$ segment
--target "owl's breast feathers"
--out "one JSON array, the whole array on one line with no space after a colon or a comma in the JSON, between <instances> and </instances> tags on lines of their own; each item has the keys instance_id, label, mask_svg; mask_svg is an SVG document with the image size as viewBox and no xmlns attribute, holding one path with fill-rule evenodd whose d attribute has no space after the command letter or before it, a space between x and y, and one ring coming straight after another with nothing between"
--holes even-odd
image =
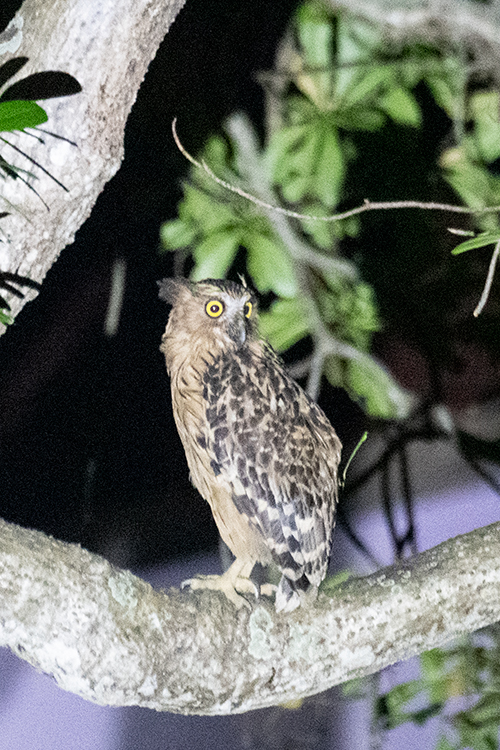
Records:
<instances>
[{"instance_id":1,"label":"owl's breast feathers","mask_svg":"<svg viewBox=\"0 0 500 750\"><path fill-rule=\"evenodd\" d=\"M198 346L191 341L184 349L177 345L174 335L169 335L168 327L163 339L161 349L165 353L168 371L171 378L172 405L177 428L185 451L192 483L210 506L221 537L238 560L254 563L259 562L266 565L272 562L272 557L259 531L251 526L247 515L240 512L235 504L233 485L227 473L221 471L217 463L211 430L207 415L208 411L206 379L206 373L221 360L221 356L215 357L208 351L215 348L213 342L208 347L206 341L200 341Z\"/></svg>"},{"instance_id":2,"label":"owl's breast feathers","mask_svg":"<svg viewBox=\"0 0 500 750\"><path fill-rule=\"evenodd\" d=\"M222 537L237 557L253 557L254 562L268 564L273 559L289 582L297 582L305 576L305 582L318 586L326 573L333 529L337 489L337 469L340 458L340 442L329 422L320 409L285 372L275 354L263 342L254 341L243 347L184 357L184 366L171 371L174 413L180 435L184 445L193 483L211 506Z\"/></svg>"}]
</instances>

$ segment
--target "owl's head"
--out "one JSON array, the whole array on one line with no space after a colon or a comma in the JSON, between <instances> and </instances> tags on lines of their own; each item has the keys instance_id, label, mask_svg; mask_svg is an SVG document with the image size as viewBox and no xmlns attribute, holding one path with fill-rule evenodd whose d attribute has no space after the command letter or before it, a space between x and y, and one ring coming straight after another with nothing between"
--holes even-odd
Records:
<instances>
[{"instance_id":1,"label":"owl's head","mask_svg":"<svg viewBox=\"0 0 500 750\"><path fill-rule=\"evenodd\" d=\"M222 347L233 346L240 347L257 336L258 325L257 302L250 289L243 285L227 280L208 279L198 282L192 282L188 280L168 278L158 282L160 298L172 305L167 332L167 336L171 333L182 334L189 339L205 337Z\"/></svg>"}]
</instances>

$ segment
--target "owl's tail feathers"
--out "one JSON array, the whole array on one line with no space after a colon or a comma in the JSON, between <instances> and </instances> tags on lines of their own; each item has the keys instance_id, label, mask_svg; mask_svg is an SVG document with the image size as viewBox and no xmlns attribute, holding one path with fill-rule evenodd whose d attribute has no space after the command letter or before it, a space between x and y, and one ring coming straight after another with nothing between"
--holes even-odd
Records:
<instances>
[{"instance_id":1,"label":"owl's tail feathers","mask_svg":"<svg viewBox=\"0 0 500 750\"><path fill-rule=\"evenodd\" d=\"M293 581L282 575L280 582L276 590L275 605L276 611L290 612L307 602L313 601L316 599L318 588L310 584L304 576L297 581Z\"/></svg>"}]
</instances>

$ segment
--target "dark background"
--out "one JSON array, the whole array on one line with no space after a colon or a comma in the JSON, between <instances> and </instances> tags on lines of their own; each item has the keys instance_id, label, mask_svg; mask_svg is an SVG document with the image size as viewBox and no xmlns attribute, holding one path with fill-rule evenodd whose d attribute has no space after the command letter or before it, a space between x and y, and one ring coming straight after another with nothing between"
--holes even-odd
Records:
<instances>
[{"instance_id":1,"label":"dark background","mask_svg":"<svg viewBox=\"0 0 500 750\"><path fill-rule=\"evenodd\" d=\"M180 180L189 167L174 145L170 128L176 115L185 141L195 153L210 133L217 131L228 113L241 108L257 119L262 117L262 94L253 74L272 65L275 48L294 4L290 1L245 4L239 0L190 0L178 16L151 65L127 124L124 164L99 197L91 216L48 274L38 298L26 306L0 342L2 385L0 400L0 515L8 520L47 531L61 539L80 542L123 563L143 564L216 543L217 535L208 507L190 486L184 455L172 420L169 386L159 345L167 318L167 306L157 300L156 280L172 273L172 255L159 255L159 229L162 221L174 217L181 194ZM102 335L114 258L126 257L128 278L118 335L108 340ZM0 8L0 29L12 16L20 1Z\"/></svg>"},{"instance_id":2,"label":"dark background","mask_svg":"<svg viewBox=\"0 0 500 750\"><path fill-rule=\"evenodd\" d=\"M102 193L90 217L46 277L38 299L27 305L0 341L2 384L0 399L0 515L10 521L41 529L63 540L77 541L120 564L145 565L216 544L217 534L209 509L190 485L184 455L172 419L168 381L158 348L167 317L167 308L157 300L156 279L172 274L173 257L159 254L158 237L161 221L174 217L181 194L180 183L189 168L172 141L170 126L175 115L185 145L193 154L233 110L244 110L257 122L263 117L263 97L254 73L272 67L275 48L296 2L288 0L247 4L240 0L188 0L164 41L139 92L127 126L123 167ZM432 398L459 405L495 394L498 388L498 306L493 297L488 311L479 322L470 317L485 277L490 250L452 260L446 226L464 226L464 220L403 213L364 217L361 237L344 248L358 258L365 277L375 285L386 325L375 345L404 383ZM381 133L358 136L357 144L360 155L348 177L346 199L350 207L370 199L455 200L437 176L436 160L449 135L450 124L423 89L418 92L424 106L425 124L421 133L389 125ZM127 285L118 335L108 340L103 335L112 264L117 257L127 258ZM347 444L361 431L360 411L326 386L320 401ZM491 363L490 377L470 394L470 353L464 358L460 352L472 345ZM6 25L17 4L0 8L0 24ZM473 375L483 380L484 364Z\"/></svg>"}]
</instances>

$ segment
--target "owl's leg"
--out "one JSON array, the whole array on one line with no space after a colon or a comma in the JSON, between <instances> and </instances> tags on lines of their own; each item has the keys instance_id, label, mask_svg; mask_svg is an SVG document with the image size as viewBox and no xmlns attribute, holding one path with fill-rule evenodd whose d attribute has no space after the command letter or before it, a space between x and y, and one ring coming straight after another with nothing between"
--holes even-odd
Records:
<instances>
[{"instance_id":1,"label":"owl's leg","mask_svg":"<svg viewBox=\"0 0 500 750\"><path fill-rule=\"evenodd\" d=\"M275 605L276 611L290 612L300 606L311 606L316 600L318 593L318 586L309 583L305 576L298 580L294 581L289 579L283 574L276 590Z\"/></svg>"},{"instance_id":2,"label":"owl's leg","mask_svg":"<svg viewBox=\"0 0 500 750\"><path fill-rule=\"evenodd\" d=\"M188 586L194 590L206 589L220 591L239 609L244 606L250 608L250 604L241 596L236 592L249 593L253 594L257 599L258 593L258 589L249 577L253 569L254 563L241 560L237 558L223 575L215 575L199 576L185 581L181 584L181 588Z\"/></svg>"}]
</instances>

